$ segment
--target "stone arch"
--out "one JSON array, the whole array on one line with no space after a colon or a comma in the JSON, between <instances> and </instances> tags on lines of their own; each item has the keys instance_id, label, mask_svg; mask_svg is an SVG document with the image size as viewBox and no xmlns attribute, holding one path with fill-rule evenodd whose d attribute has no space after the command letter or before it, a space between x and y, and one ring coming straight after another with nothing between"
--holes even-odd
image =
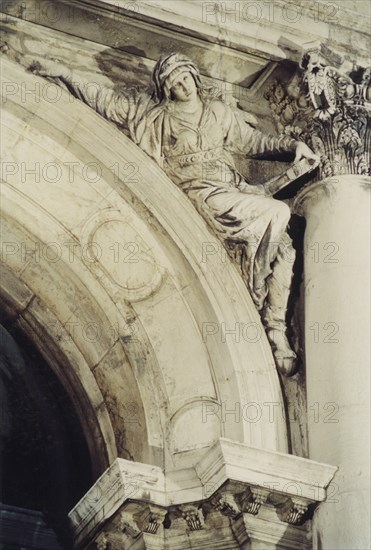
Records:
<instances>
[{"instance_id":1,"label":"stone arch","mask_svg":"<svg viewBox=\"0 0 371 550\"><path fill-rule=\"evenodd\" d=\"M87 401L79 408L83 425L85 405L93 413L91 431L101 434L90 442L91 452L100 455L97 468L102 470L116 455L173 469L195 460L221 436L257 447L287 452L287 440L280 385L273 358L258 315L235 266L221 253L221 246L185 196L141 150L120 132L87 107L58 88L58 101L50 102L43 92L46 82L4 59L5 100L2 121L4 157L7 161L3 166L3 210L6 240L3 246L3 261L10 280L5 290L11 309L45 354L50 346L49 362L60 356L66 357L65 368L55 369L72 395L76 382ZM262 412L252 422L243 418L243 407L253 402ZM259 337L249 338L244 331L251 324L258 329ZM39 90L24 103L24 90ZM203 258L206 243L214 253ZM272 402L275 412L273 420L269 413ZM95 338L88 329L99 331Z\"/></svg>"}]
</instances>

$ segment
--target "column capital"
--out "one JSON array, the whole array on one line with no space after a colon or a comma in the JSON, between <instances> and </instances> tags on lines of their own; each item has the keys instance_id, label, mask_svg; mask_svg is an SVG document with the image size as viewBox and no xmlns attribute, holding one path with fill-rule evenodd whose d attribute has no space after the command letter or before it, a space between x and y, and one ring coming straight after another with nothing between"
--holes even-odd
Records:
<instances>
[{"instance_id":1,"label":"column capital","mask_svg":"<svg viewBox=\"0 0 371 550\"><path fill-rule=\"evenodd\" d=\"M301 59L300 67L289 82L285 83L275 80L264 95L269 102L279 131L305 142L322 158L317 177L323 179L330 176L347 174L366 175L370 174L370 139L371 87L371 68L358 65L350 62L320 43L308 45Z\"/></svg>"}]
</instances>

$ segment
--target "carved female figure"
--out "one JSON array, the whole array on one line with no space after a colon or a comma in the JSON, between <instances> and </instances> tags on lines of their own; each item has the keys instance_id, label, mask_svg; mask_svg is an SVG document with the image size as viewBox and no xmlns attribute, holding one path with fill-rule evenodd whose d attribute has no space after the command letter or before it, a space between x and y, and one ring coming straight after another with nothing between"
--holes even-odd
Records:
<instances>
[{"instance_id":1,"label":"carved female figure","mask_svg":"<svg viewBox=\"0 0 371 550\"><path fill-rule=\"evenodd\" d=\"M58 79L67 85L80 98L107 119L127 128L131 139L159 164L176 185L186 193L199 212L225 242L243 245L242 269L246 284L257 308L261 314L273 351L278 369L285 374L292 374L294 367L295 354L287 342L285 318L292 274L293 252L286 228L291 214L288 205L271 197L262 185L250 185L236 170L233 153L255 156L268 153L296 152L295 160L316 158L315 154L302 142L297 142L285 136L277 137L264 134L247 124L239 112L212 97L202 85L199 72L193 62L182 54L173 53L160 59L153 70L153 94L131 91L118 93L109 88L91 87L61 63L46 60L38 61L31 66L37 74Z\"/></svg>"}]
</instances>

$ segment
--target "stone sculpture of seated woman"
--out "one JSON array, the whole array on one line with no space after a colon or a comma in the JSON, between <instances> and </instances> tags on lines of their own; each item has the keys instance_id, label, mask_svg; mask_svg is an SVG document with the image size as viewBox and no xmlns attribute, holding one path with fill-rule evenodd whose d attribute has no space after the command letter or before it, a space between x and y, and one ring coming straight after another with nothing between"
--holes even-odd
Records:
<instances>
[{"instance_id":1,"label":"stone sculpture of seated woman","mask_svg":"<svg viewBox=\"0 0 371 550\"><path fill-rule=\"evenodd\" d=\"M252 157L267 154L291 152L297 161L303 158L315 160L316 156L305 144L283 136L266 135L245 122L242 113L211 97L202 85L199 72L193 62L182 54L173 53L163 57L156 63L153 73L153 94L130 91L116 92L109 88L91 87L67 67L58 62L50 60L37 60L27 66L37 74L57 79L65 84L81 99L107 119L127 129L132 140L157 162L176 185L180 187L219 237L229 245L243 245L241 268L247 286L264 323L279 371L286 375L292 374L295 367L295 354L291 349L287 339L285 318L292 276L293 251L290 238L286 230L290 215L289 206L273 198L262 185L249 185L236 169L233 154L241 154Z\"/></svg>"}]
</instances>

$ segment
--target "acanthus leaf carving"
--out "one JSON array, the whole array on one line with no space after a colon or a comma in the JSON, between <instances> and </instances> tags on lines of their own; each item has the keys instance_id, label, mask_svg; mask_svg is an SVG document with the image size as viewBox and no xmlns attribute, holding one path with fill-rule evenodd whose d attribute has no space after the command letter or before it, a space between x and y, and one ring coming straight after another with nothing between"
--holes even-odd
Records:
<instances>
[{"instance_id":1,"label":"acanthus leaf carving","mask_svg":"<svg viewBox=\"0 0 371 550\"><path fill-rule=\"evenodd\" d=\"M238 502L241 508L244 513L248 513L252 515L257 515L261 507L267 500L268 494L269 496L269 491L258 487L248 487L242 494L238 495Z\"/></svg>"},{"instance_id":2,"label":"acanthus leaf carving","mask_svg":"<svg viewBox=\"0 0 371 550\"><path fill-rule=\"evenodd\" d=\"M318 178L322 179L336 175L349 174L367 175L371 173L370 160L370 131L371 69L359 67L347 68L347 72L344 72L342 59L322 46L308 51L303 57L300 70L292 77L291 81L285 84L276 80L264 94L269 101L273 115L279 130L294 138L305 142L322 158Z\"/></svg>"},{"instance_id":3,"label":"acanthus leaf carving","mask_svg":"<svg viewBox=\"0 0 371 550\"><path fill-rule=\"evenodd\" d=\"M161 524L163 523L167 510L158 506L151 505L147 505L144 509L137 512L133 514L133 518L141 532L146 533L152 534L156 534Z\"/></svg>"},{"instance_id":4,"label":"acanthus leaf carving","mask_svg":"<svg viewBox=\"0 0 371 550\"><path fill-rule=\"evenodd\" d=\"M98 550L123 550L126 548L125 543L125 539L127 539L126 535L115 529L110 528L100 533L96 539L95 543Z\"/></svg>"},{"instance_id":5,"label":"acanthus leaf carving","mask_svg":"<svg viewBox=\"0 0 371 550\"><path fill-rule=\"evenodd\" d=\"M97 550L108 550L109 548L109 544L107 536L105 532L102 532L97 538L95 542L96 542Z\"/></svg>"},{"instance_id":6,"label":"acanthus leaf carving","mask_svg":"<svg viewBox=\"0 0 371 550\"><path fill-rule=\"evenodd\" d=\"M179 512L180 510L181 515L185 521L189 530L194 531L201 530L204 526L204 516L202 510L196 506L188 505L184 505L179 507Z\"/></svg>"},{"instance_id":7,"label":"acanthus leaf carving","mask_svg":"<svg viewBox=\"0 0 371 550\"><path fill-rule=\"evenodd\" d=\"M232 494L228 493L220 494L222 493L218 493L210 499L210 503L213 508L228 517L233 518L237 517L241 512L235 498Z\"/></svg>"},{"instance_id":8,"label":"acanthus leaf carving","mask_svg":"<svg viewBox=\"0 0 371 550\"><path fill-rule=\"evenodd\" d=\"M304 499L300 498L291 497L277 510L279 517L284 521L292 525L299 525L303 522L307 512L309 508L309 502Z\"/></svg>"}]
</instances>

